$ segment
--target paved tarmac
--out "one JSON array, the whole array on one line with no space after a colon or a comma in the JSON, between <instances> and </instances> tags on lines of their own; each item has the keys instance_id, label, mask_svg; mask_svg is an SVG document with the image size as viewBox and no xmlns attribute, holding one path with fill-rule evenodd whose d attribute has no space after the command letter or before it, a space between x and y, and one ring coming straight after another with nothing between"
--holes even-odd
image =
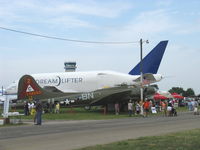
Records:
<instances>
[{"instance_id":1,"label":"paved tarmac","mask_svg":"<svg viewBox=\"0 0 200 150\"><path fill-rule=\"evenodd\" d=\"M42 126L37 126L30 122L29 125L22 126L4 127L0 128L0 150L69 150L99 144L104 144L127 139L132 139L144 136L161 135L167 133L197 128L200 128L200 115L195 116L191 113L182 113L175 117L168 117L156 116L145 118L138 118L132 117L124 119L105 120L81 121L45 121Z\"/></svg>"}]
</instances>

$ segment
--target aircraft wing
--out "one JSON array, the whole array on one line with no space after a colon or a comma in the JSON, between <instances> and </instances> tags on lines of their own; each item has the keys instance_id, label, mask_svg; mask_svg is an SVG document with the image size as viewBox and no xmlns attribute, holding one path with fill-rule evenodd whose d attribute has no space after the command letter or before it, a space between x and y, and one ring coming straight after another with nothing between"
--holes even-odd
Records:
<instances>
[{"instance_id":1,"label":"aircraft wing","mask_svg":"<svg viewBox=\"0 0 200 150\"><path fill-rule=\"evenodd\" d=\"M125 101L130 99L130 95L132 91L132 88L131 88L127 86L120 86L122 87L118 87L108 88L96 91L94 92L100 93L100 96L96 99L91 102L90 105L102 105L110 103L120 102Z\"/></svg>"},{"instance_id":2,"label":"aircraft wing","mask_svg":"<svg viewBox=\"0 0 200 150\"><path fill-rule=\"evenodd\" d=\"M51 86L45 86L43 87L46 91L50 92L63 93L63 92L56 88L57 87Z\"/></svg>"}]
</instances>

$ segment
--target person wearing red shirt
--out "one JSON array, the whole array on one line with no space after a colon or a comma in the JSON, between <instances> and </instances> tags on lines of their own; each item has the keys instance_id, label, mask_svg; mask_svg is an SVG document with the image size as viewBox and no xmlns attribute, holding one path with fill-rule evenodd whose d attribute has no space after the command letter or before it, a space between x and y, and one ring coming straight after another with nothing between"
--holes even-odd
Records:
<instances>
[{"instance_id":1,"label":"person wearing red shirt","mask_svg":"<svg viewBox=\"0 0 200 150\"><path fill-rule=\"evenodd\" d=\"M143 105L144 111L144 117L147 117L149 112L150 104L149 100L146 100Z\"/></svg>"}]
</instances>

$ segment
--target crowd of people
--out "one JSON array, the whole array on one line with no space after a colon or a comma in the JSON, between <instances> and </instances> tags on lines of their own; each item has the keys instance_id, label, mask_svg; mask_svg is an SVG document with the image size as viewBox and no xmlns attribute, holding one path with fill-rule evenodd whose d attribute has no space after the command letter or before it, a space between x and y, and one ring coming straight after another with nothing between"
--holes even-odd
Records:
<instances>
[{"instance_id":1,"label":"crowd of people","mask_svg":"<svg viewBox=\"0 0 200 150\"><path fill-rule=\"evenodd\" d=\"M43 113L60 113L60 103L58 102L54 102L56 103L49 102L51 103L47 103L43 104ZM37 102L38 101L33 101L35 102L25 102L24 107L24 115L28 116L29 115L34 115L36 112L36 108L35 110Z\"/></svg>"},{"instance_id":2,"label":"crowd of people","mask_svg":"<svg viewBox=\"0 0 200 150\"><path fill-rule=\"evenodd\" d=\"M44 103L43 105L41 101L37 99L38 100L36 100L32 102L25 102L24 107L24 115L29 116L27 115L31 115L33 116L35 125L41 125L42 123L42 114L45 113L60 113L60 103L58 102L54 103L50 102L51 103L46 103L44 106Z\"/></svg>"},{"instance_id":3,"label":"crowd of people","mask_svg":"<svg viewBox=\"0 0 200 150\"><path fill-rule=\"evenodd\" d=\"M144 101L135 101L129 100L127 106L128 115L131 117L133 115L141 115L144 117L148 117L149 113L153 113L162 112L163 116L177 116L177 113L176 108L179 106L175 103L177 102L173 99L171 100L167 100L157 101L145 99ZM60 104L59 102L51 103L53 102L42 104L43 103L39 100L35 100L34 102L26 102L24 105L24 115L28 116L29 115L35 116L34 117L34 123L37 125L41 125L42 123L42 114L45 113L60 113ZM193 111L194 113L194 115L198 115L198 102L193 100L194 101L190 100L192 101L188 101L187 105L189 111ZM114 106L116 116L117 115L119 115L120 111L120 105L117 101Z\"/></svg>"},{"instance_id":4,"label":"crowd of people","mask_svg":"<svg viewBox=\"0 0 200 150\"><path fill-rule=\"evenodd\" d=\"M199 114L198 111L198 102L194 100L189 100L187 104L188 108L189 111L193 111L194 113L194 115L198 115Z\"/></svg>"},{"instance_id":5,"label":"crowd of people","mask_svg":"<svg viewBox=\"0 0 200 150\"><path fill-rule=\"evenodd\" d=\"M145 117L148 117L149 113L155 113L162 112L163 116L177 116L177 112L176 108L178 107L177 101L175 99L167 100L157 101L145 99L144 101L135 101L129 100L127 106L128 114L129 116L136 115L141 115ZM194 111L194 114L198 114L198 102L196 101L189 101L187 105L188 105L189 112L190 111ZM116 103L115 106L115 112L117 116L119 113L119 103Z\"/></svg>"}]
</instances>

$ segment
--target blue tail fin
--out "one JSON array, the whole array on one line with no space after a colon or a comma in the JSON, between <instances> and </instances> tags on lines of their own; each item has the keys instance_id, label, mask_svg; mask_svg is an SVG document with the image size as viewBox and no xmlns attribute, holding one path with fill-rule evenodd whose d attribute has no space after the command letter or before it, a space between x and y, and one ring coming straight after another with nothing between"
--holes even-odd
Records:
<instances>
[{"instance_id":1,"label":"blue tail fin","mask_svg":"<svg viewBox=\"0 0 200 150\"><path fill-rule=\"evenodd\" d=\"M157 72L161 61L167 45L168 41L161 41L150 53L143 58L142 65L142 70L143 74L145 73L149 73L156 74ZM140 75L140 62L128 73L131 75Z\"/></svg>"}]
</instances>

